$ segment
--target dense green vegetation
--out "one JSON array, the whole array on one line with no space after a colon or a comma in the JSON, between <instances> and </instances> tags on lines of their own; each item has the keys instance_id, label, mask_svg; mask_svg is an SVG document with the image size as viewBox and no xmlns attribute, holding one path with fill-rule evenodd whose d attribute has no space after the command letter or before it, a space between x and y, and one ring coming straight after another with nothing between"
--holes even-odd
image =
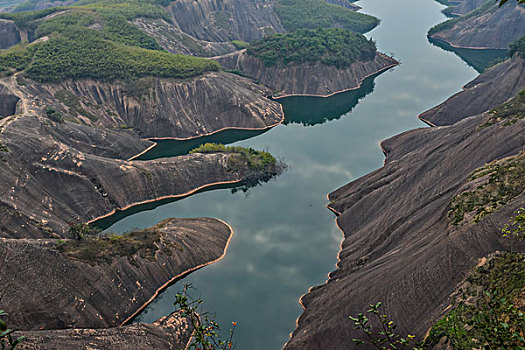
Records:
<instances>
[{"instance_id":1,"label":"dense green vegetation","mask_svg":"<svg viewBox=\"0 0 525 350\"><path fill-rule=\"evenodd\" d=\"M428 33L429 36L442 31L448 29L452 28L456 23L467 20L473 17L478 16L484 13L490 12L496 10L498 6L497 2L488 1L476 9L467 14L463 16L451 19L436 25L429 30Z\"/></svg>"},{"instance_id":2,"label":"dense green vegetation","mask_svg":"<svg viewBox=\"0 0 525 350\"><path fill-rule=\"evenodd\" d=\"M452 199L448 215L452 220L454 225L458 225L465 220L476 223L489 214L494 212L520 194L525 190L525 153L523 153L501 160L492 162L474 171L469 177L469 181L477 180L482 177L487 177L487 179L481 183L474 189L460 193Z\"/></svg>"},{"instance_id":3,"label":"dense green vegetation","mask_svg":"<svg viewBox=\"0 0 525 350\"><path fill-rule=\"evenodd\" d=\"M330 29L300 30L287 34L277 34L250 44L247 49L247 54L260 58L266 66L287 65L291 63L298 64L308 62L320 62L327 65L333 65L339 68L347 67L359 59L363 61L373 59L376 53L376 47L373 41L365 38L362 34L355 33L347 29L335 28Z\"/></svg>"},{"instance_id":4,"label":"dense green vegetation","mask_svg":"<svg viewBox=\"0 0 525 350\"><path fill-rule=\"evenodd\" d=\"M454 350L471 349L524 349L525 343L522 333L525 329L524 298L523 291L525 287L525 260L522 254L502 253L492 258L486 263L480 267L467 279L467 283L458 293L453 303L454 308L442 319L433 326L426 342L432 344L437 344L445 336Z\"/></svg>"},{"instance_id":5,"label":"dense green vegetation","mask_svg":"<svg viewBox=\"0 0 525 350\"><path fill-rule=\"evenodd\" d=\"M490 117L480 128L488 127L496 124L501 121L505 121L502 126L508 126L512 125L521 119L525 118L525 88L519 92L517 96L500 106L495 108L490 111Z\"/></svg>"},{"instance_id":6,"label":"dense green vegetation","mask_svg":"<svg viewBox=\"0 0 525 350\"><path fill-rule=\"evenodd\" d=\"M208 71L219 70L220 66L217 62L190 56L170 54L164 51L156 41L128 21L138 17L169 19L163 6L168 4L169 0L81 0L73 6L36 11L6 14L0 14L0 17L14 20L19 27L33 29L37 38L47 36L50 40L29 46L20 46L0 53L0 71L24 70L27 77L42 82L55 82L70 78L75 79L85 78L100 79L134 79L146 76L174 78L184 78L196 76ZM45 17L53 13L53 17Z\"/></svg>"},{"instance_id":7,"label":"dense green vegetation","mask_svg":"<svg viewBox=\"0 0 525 350\"><path fill-rule=\"evenodd\" d=\"M8 50L0 50L0 72L5 71L14 70L18 70L18 71L26 69L30 63L33 56L38 47L39 44L27 45L27 43L23 43L13 47Z\"/></svg>"},{"instance_id":8,"label":"dense green vegetation","mask_svg":"<svg viewBox=\"0 0 525 350\"><path fill-rule=\"evenodd\" d=\"M93 34L80 36L75 41L75 36L61 36L42 43L33 58L33 62L27 70L27 77L43 82L49 82L58 81L69 78L77 79L82 78L105 79L128 79L146 76L152 76L176 78L183 78L195 76L211 70L217 70L221 67L217 62L205 59L181 55L174 55L164 52L120 45L103 39L91 32L87 32L83 34Z\"/></svg>"},{"instance_id":9,"label":"dense green vegetation","mask_svg":"<svg viewBox=\"0 0 525 350\"><path fill-rule=\"evenodd\" d=\"M247 148L235 146L226 146L222 144L211 143L207 143L190 151L189 153L214 153L218 152L225 153L232 153L228 160L228 166L230 171L240 171L248 169L259 171L265 170L269 167L274 167L276 164L276 160L270 153L263 151L257 151L251 148Z\"/></svg>"},{"instance_id":10,"label":"dense green vegetation","mask_svg":"<svg viewBox=\"0 0 525 350\"><path fill-rule=\"evenodd\" d=\"M379 21L375 17L359 13L343 7L329 3L323 0L279 0L274 6L274 10L280 19L285 29L290 32L300 29L310 29L339 27L362 33L369 31L378 25Z\"/></svg>"},{"instance_id":11,"label":"dense green vegetation","mask_svg":"<svg viewBox=\"0 0 525 350\"><path fill-rule=\"evenodd\" d=\"M525 36L524 36L511 43L510 46L510 53L509 51L510 56L513 56L516 52L518 53L520 57L525 59Z\"/></svg>"}]
</instances>

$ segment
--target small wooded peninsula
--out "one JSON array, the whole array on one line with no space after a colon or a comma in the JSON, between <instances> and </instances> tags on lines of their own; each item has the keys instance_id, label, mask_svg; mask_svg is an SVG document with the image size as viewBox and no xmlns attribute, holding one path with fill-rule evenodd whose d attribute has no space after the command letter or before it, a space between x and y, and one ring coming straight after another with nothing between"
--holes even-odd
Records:
<instances>
[{"instance_id":1,"label":"small wooded peninsula","mask_svg":"<svg viewBox=\"0 0 525 350\"><path fill-rule=\"evenodd\" d=\"M0 344L10 349L341 349L368 348L428 349L515 348L523 345L525 268L525 10L516 0L500 4L490 0L396 0L386 5L378 0L348 1L304 0L14 0L0 7L0 327ZM192 300L190 284L196 284L198 298Z\"/></svg>"}]
</instances>

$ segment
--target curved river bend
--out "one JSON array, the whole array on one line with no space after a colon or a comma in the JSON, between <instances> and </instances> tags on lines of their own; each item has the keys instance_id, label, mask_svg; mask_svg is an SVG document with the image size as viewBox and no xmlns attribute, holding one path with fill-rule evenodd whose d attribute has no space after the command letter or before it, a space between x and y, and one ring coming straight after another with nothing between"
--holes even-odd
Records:
<instances>
[{"instance_id":1,"label":"curved river bend","mask_svg":"<svg viewBox=\"0 0 525 350\"><path fill-rule=\"evenodd\" d=\"M336 96L329 99L296 97L282 100L289 123L255 135L230 132L214 136L216 141L231 142L237 139L236 145L268 150L290 166L286 172L270 182L251 189L247 192L224 189L203 192L181 200L134 213L113 224L108 230L118 232L150 226L168 217L215 217L227 221L235 231L229 250L223 260L196 272L169 288L138 317L139 321L151 322L173 310L174 295L187 283L192 283L205 301L206 310L216 312L218 323L227 329L232 321L237 321L236 340L238 349L279 349L287 340L302 310L297 300L311 287L325 282L328 272L333 271L342 237L334 222L334 215L325 208L327 193L381 166L384 158L379 146L381 140L407 130L426 126L417 119L417 115L449 97L478 74L455 55L430 44L425 36L428 28L446 19L440 12L444 7L433 0L366 0L359 3L363 11L381 19L381 25L366 35L376 40L380 51L395 54L401 65L367 82L360 91ZM165 144L155 156L175 155L195 146L186 144Z\"/></svg>"}]
</instances>

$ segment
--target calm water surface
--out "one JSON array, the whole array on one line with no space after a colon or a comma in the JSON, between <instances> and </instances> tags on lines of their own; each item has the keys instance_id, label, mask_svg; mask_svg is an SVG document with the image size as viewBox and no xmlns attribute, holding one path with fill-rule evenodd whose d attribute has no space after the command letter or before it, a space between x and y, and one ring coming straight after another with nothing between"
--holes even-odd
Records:
<instances>
[{"instance_id":1,"label":"calm water surface","mask_svg":"<svg viewBox=\"0 0 525 350\"><path fill-rule=\"evenodd\" d=\"M289 164L289 169L279 177L246 193L220 189L200 193L184 199L130 215L111 226L109 230L120 232L149 226L169 217L217 217L229 223L236 231L226 257L219 262L198 271L168 289L138 317L139 321L150 322L171 312L175 294L186 283L192 283L205 301L206 310L216 312L218 322L228 329L232 321L237 321L236 341L238 349L280 349L287 340L302 310L297 300L312 286L324 283L328 272L333 270L342 237L334 222L334 215L325 208L327 193L381 166L384 159L379 147L380 141L403 131L424 126L416 117L420 113L437 104L459 90L461 86L476 76L476 72L453 53L445 51L429 43L426 37L427 29L446 18L441 12L443 6L432 0L366 0L359 3L365 13L373 14L382 20L381 25L367 35L375 39L381 51L395 54L401 65L367 82L361 91L352 94L337 96L332 100L315 98L293 98L283 101L288 123L256 136L231 133L223 135L225 142L267 150ZM170 145L164 145L161 155L169 155ZM186 152L183 144L172 153Z\"/></svg>"}]
</instances>

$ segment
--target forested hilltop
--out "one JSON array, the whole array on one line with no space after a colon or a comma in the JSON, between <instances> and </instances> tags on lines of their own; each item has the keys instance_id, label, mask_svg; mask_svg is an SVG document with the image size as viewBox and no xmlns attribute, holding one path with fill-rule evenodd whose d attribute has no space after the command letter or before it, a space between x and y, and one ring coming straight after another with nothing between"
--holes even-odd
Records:
<instances>
[{"instance_id":1,"label":"forested hilltop","mask_svg":"<svg viewBox=\"0 0 525 350\"><path fill-rule=\"evenodd\" d=\"M1 18L14 20L19 29L34 33L35 42L31 44L23 43L0 54L0 71L9 74L15 71L25 70L26 77L42 82L57 81L69 78L117 79L136 78L144 76L183 78L195 76L205 72L220 69L220 65L215 62L200 58L171 54L163 50L155 40L128 22L138 17L159 18L167 18L167 12L161 7L167 3L160 1L94 1L86 0L69 7L57 7L43 10L8 14L1 14Z\"/></svg>"},{"instance_id":2,"label":"forested hilltop","mask_svg":"<svg viewBox=\"0 0 525 350\"><path fill-rule=\"evenodd\" d=\"M326 65L331 65L341 68L347 67L358 60L365 61L373 59L376 53L376 47L374 41L365 38L362 34L355 33L346 29L336 28L331 28L327 29L322 29L308 30L304 29L288 34L276 34L268 38L255 42L247 47L247 54L260 58L266 66L285 66L289 64L297 64L311 62L319 62Z\"/></svg>"}]
</instances>

